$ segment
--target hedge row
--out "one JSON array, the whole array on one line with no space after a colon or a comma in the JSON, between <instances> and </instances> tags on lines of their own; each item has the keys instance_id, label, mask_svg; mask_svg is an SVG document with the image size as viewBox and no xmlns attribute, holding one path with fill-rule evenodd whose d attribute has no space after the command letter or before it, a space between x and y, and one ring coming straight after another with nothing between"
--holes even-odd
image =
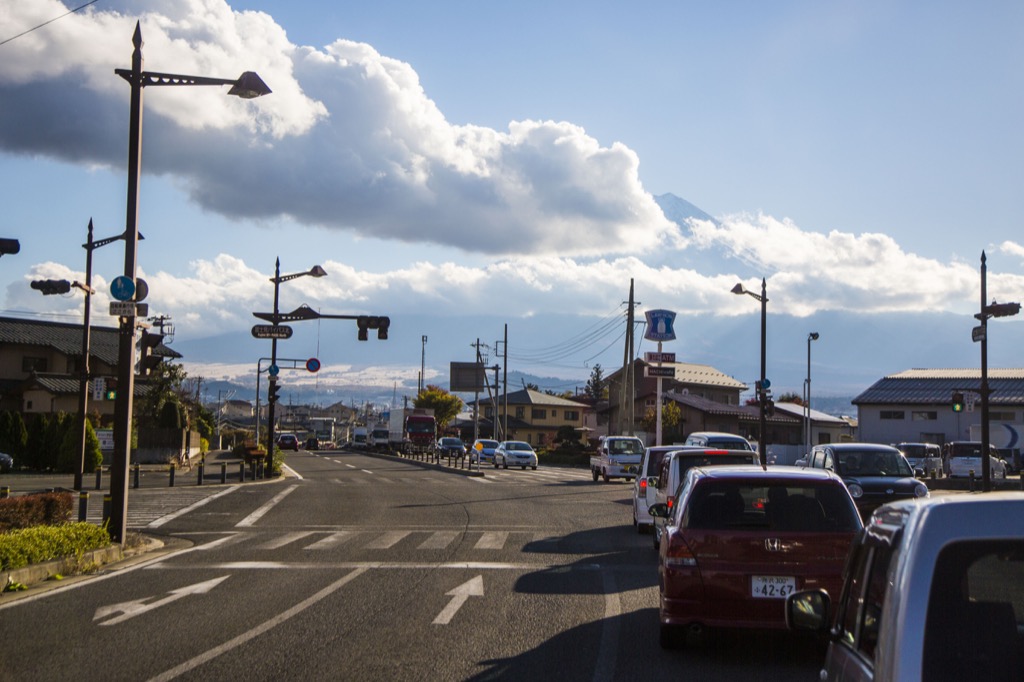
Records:
<instances>
[{"instance_id":1,"label":"hedge row","mask_svg":"<svg viewBox=\"0 0 1024 682\"><path fill-rule=\"evenodd\" d=\"M111 540L106 529L86 522L77 522L55 526L40 526L9 531L0 535L0 570L12 570L32 564L73 556L81 556L84 552L105 547L111 544Z\"/></svg>"},{"instance_id":2,"label":"hedge row","mask_svg":"<svg viewBox=\"0 0 1024 682\"><path fill-rule=\"evenodd\" d=\"M42 525L55 525L67 523L71 518L73 503L72 493L41 493L0 499L0 533L12 530L29 528Z\"/></svg>"}]
</instances>

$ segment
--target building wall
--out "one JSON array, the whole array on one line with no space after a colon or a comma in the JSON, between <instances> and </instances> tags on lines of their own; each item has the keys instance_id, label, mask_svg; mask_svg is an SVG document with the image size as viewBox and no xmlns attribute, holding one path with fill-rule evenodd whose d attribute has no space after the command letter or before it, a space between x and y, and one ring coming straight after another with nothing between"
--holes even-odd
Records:
<instances>
[{"instance_id":1,"label":"building wall","mask_svg":"<svg viewBox=\"0 0 1024 682\"><path fill-rule=\"evenodd\" d=\"M919 405L860 405L858 407L859 437L865 442L881 443L916 442L934 442L939 444L955 440L970 440L972 425L981 426L981 407L955 414L948 405L923 406ZM990 405L990 422L1024 422L1024 412L1019 408L1005 408Z\"/></svg>"}]
</instances>

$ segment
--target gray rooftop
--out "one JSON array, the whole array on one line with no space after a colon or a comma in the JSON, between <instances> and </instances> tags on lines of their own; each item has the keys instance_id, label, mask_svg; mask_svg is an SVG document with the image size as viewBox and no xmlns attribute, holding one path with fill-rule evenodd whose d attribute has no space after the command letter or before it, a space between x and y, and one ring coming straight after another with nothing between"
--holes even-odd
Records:
<instances>
[{"instance_id":1,"label":"gray rooftop","mask_svg":"<svg viewBox=\"0 0 1024 682\"><path fill-rule=\"evenodd\" d=\"M897 404L942 405L949 404L953 391L980 391L981 369L913 369L884 377L856 397L852 402L857 405L877 404L886 405ZM991 392L989 401L993 405L1024 405L1024 369L988 369L988 382Z\"/></svg>"}]
</instances>

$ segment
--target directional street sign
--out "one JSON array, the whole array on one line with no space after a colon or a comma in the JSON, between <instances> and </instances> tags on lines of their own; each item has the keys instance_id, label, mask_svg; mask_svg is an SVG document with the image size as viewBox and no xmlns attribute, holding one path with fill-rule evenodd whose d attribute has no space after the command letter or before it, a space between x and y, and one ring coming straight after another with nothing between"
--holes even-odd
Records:
<instances>
[{"instance_id":1,"label":"directional street sign","mask_svg":"<svg viewBox=\"0 0 1024 682\"><path fill-rule=\"evenodd\" d=\"M251 332L253 337L263 339L287 339L291 337L293 333L293 329L285 325L253 325Z\"/></svg>"},{"instance_id":2,"label":"directional street sign","mask_svg":"<svg viewBox=\"0 0 1024 682\"><path fill-rule=\"evenodd\" d=\"M972 329L972 341L977 342L985 340L986 328L985 326L977 326Z\"/></svg>"},{"instance_id":3,"label":"directional street sign","mask_svg":"<svg viewBox=\"0 0 1024 682\"><path fill-rule=\"evenodd\" d=\"M275 377L279 374L280 370L279 366L275 364L271 364L267 371L270 377Z\"/></svg>"},{"instance_id":4,"label":"directional street sign","mask_svg":"<svg viewBox=\"0 0 1024 682\"><path fill-rule=\"evenodd\" d=\"M144 317L148 315L148 303L139 303L129 300L127 301L111 301L109 304L110 308L108 313L112 316L127 317Z\"/></svg>"},{"instance_id":5,"label":"directional street sign","mask_svg":"<svg viewBox=\"0 0 1024 682\"><path fill-rule=\"evenodd\" d=\"M675 378L675 368L671 367L646 366L645 369L645 376L649 378L654 377L664 377Z\"/></svg>"},{"instance_id":6,"label":"directional street sign","mask_svg":"<svg viewBox=\"0 0 1024 682\"><path fill-rule=\"evenodd\" d=\"M645 361L649 363L654 363L665 362L672 363L676 362L676 354L673 352L645 352L644 357Z\"/></svg>"}]
</instances>

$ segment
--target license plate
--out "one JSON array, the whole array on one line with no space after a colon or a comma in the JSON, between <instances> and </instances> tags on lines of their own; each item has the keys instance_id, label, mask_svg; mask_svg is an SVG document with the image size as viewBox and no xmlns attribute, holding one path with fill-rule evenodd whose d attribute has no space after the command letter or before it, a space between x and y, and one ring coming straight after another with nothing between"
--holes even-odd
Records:
<instances>
[{"instance_id":1,"label":"license plate","mask_svg":"<svg viewBox=\"0 0 1024 682\"><path fill-rule=\"evenodd\" d=\"M779 599L784 599L795 591L795 577L768 576L752 576L752 597L756 598Z\"/></svg>"}]
</instances>

